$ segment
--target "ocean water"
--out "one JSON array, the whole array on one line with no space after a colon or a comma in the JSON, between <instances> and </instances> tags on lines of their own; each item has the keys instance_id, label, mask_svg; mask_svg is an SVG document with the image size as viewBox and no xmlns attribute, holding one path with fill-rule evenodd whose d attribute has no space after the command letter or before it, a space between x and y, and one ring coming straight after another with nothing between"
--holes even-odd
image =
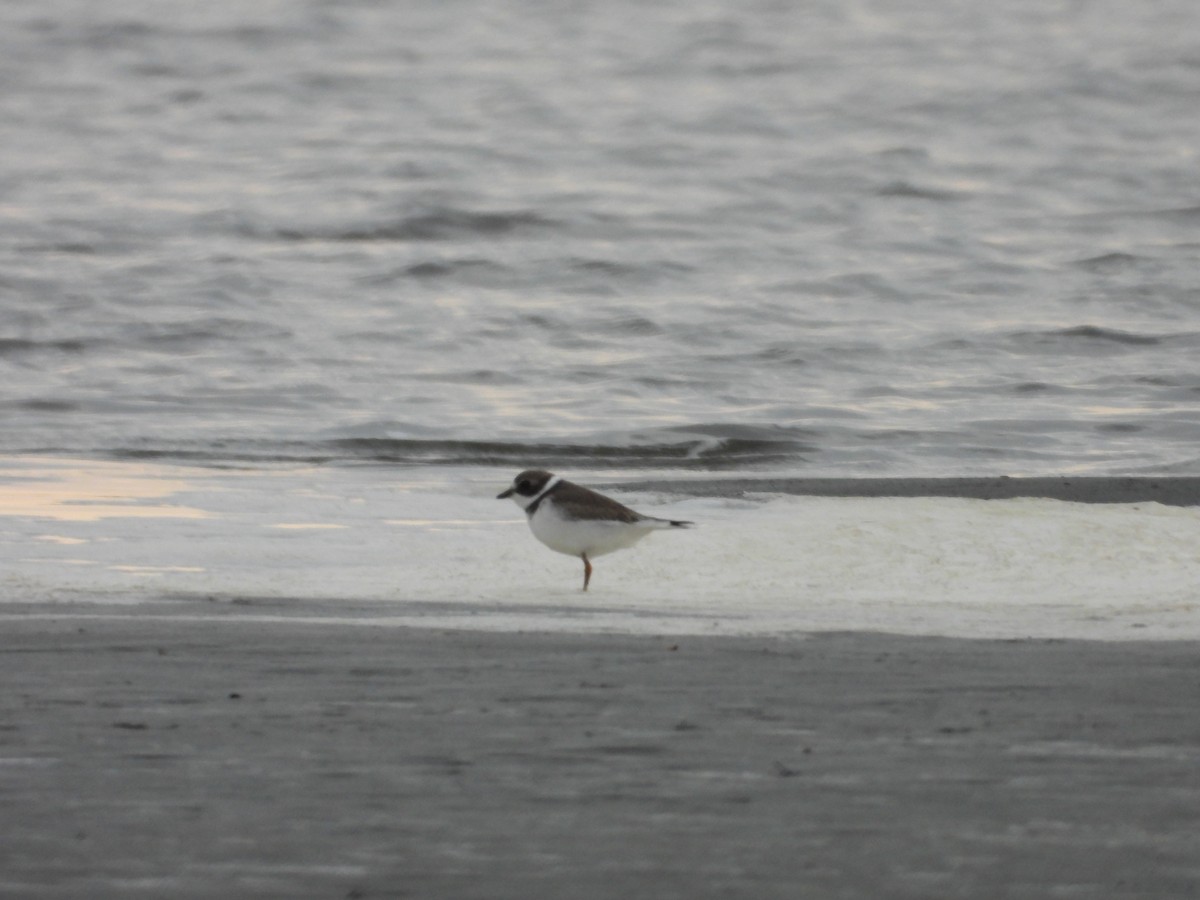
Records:
<instances>
[{"instance_id":1,"label":"ocean water","mask_svg":"<svg viewBox=\"0 0 1200 900\"><path fill-rule=\"evenodd\" d=\"M0 10L0 452L244 465L290 461L757 471L828 474L1198 473L1200 465L1200 135L1200 12L1192 0L965 4L939 0L630 3L332 0L182 4L145 0L11 0Z\"/></svg>"},{"instance_id":2,"label":"ocean water","mask_svg":"<svg viewBox=\"0 0 1200 900\"><path fill-rule=\"evenodd\" d=\"M1200 637L1196 511L1051 503L619 495L638 506L696 519L702 526L599 561L592 593L580 595L578 563L536 545L516 508L493 499L518 469L540 464L588 484L653 477L1200 474L1200 10L1192 0L1021 0L995 5L926 0L617 2L308 0L187 4L147 0L8 0L0 15L0 600L243 610L292 616L291 600L328 601L357 621L486 627L749 633L841 628L999 636Z\"/></svg>"}]
</instances>

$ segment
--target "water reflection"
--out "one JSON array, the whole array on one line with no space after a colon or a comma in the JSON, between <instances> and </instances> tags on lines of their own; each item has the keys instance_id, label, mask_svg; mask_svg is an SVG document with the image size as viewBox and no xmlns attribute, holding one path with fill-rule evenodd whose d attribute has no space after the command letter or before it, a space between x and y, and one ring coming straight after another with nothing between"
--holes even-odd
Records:
<instances>
[{"instance_id":1,"label":"water reflection","mask_svg":"<svg viewBox=\"0 0 1200 900\"><path fill-rule=\"evenodd\" d=\"M180 470L143 463L64 460L45 458L15 457L0 462L0 516L35 517L66 521L84 522L117 517L196 519L211 517L209 513L199 508L162 502L196 486L180 478Z\"/></svg>"}]
</instances>

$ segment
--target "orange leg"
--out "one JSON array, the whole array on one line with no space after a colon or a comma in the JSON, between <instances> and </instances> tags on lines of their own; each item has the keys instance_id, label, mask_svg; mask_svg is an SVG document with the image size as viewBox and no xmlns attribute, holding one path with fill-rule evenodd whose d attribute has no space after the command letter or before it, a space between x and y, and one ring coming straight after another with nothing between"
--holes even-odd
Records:
<instances>
[{"instance_id":1,"label":"orange leg","mask_svg":"<svg viewBox=\"0 0 1200 900\"><path fill-rule=\"evenodd\" d=\"M584 564L584 578L583 591L587 591L593 568L588 558L586 553L580 554Z\"/></svg>"}]
</instances>

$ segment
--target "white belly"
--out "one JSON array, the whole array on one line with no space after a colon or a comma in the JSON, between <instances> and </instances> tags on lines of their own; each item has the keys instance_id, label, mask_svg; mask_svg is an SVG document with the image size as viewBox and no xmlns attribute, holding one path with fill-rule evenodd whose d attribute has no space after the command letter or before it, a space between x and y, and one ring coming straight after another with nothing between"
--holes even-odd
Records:
<instances>
[{"instance_id":1,"label":"white belly","mask_svg":"<svg viewBox=\"0 0 1200 900\"><path fill-rule=\"evenodd\" d=\"M552 503L542 503L529 521L532 532L540 541L554 551L578 557L585 552L591 558L632 546L656 528L650 522L645 525L611 521L595 521L566 519L559 515Z\"/></svg>"}]
</instances>

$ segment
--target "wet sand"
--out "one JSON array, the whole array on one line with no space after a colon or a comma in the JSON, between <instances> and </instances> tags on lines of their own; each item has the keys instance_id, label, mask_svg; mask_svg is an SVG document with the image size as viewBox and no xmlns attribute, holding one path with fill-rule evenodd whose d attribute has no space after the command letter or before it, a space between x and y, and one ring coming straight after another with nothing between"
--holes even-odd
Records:
<instances>
[{"instance_id":1,"label":"wet sand","mask_svg":"<svg viewBox=\"0 0 1200 900\"><path fill-rule=\"evenodd\" d=\"M799 898L1186 897L1200 892L1200 646L1183 642L979 641L826 633L803 638L692 638L456 632L252 618L255 608L95 610L9 606L0 617L3 714L0 732L0 897ZM28 617L82 611L98 617Z\"/></svg>"},{"instance_id":2,"label":"wet sand","mask_svg":"<svg viewBox=\"0 0 1200 900\"><path fill-rule=\"evenodd\" d=\"M741 476L737 478L693 480L674 478L621 483L609 486L633 490L649 490L708 496L739 496L757 492L836 497L944 497L970 499L1042 498L1085 503L1124 503L1155 502L1172 506L1200 506L1200 476L1115 476L995 477L899 478L753 478Z\"/></svg>"}]
</instances>

